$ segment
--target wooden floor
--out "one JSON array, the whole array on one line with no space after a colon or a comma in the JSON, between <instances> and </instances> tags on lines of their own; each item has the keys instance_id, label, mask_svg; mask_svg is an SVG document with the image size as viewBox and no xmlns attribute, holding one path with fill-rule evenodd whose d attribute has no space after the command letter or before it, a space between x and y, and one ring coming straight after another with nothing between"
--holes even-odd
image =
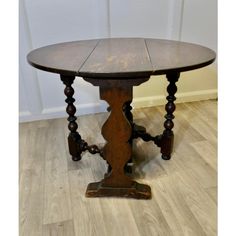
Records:
<instances>
[{"instance_id":1,"label":"wooden floor","mask_svg":"<svg viewBox=\"0 0 236 236\"><path fill-rule=\"evenodd\" d=\"M149 184L152 189L152 200L144 200L108 198L98 199L89 199L84 196L87 184L102 179L107 167L105 162L98 155L84 154L81 162L72 162L68 154L67 143L67 119L59 119L40 121L20 124L20 214L19 218L20 236L124 236L156 236L161 235L188 236L217 235L217 101L210 100L201 102L178 104L175 114L175 141L174 152L171 160L167 161L161 160L160 149L151 143L145 143L140 140L136 140L134 151L135 165L134 176L139 182ZM137 124L144 125L151 134L156 135L162 133L165 110L163 105L158 107L136 109L133 113ZM79 117L79 129L82 136L90 143L103 144L104 140L100 134L100 128L109 114L99 114Z\"/></svg>"}]
</instances>

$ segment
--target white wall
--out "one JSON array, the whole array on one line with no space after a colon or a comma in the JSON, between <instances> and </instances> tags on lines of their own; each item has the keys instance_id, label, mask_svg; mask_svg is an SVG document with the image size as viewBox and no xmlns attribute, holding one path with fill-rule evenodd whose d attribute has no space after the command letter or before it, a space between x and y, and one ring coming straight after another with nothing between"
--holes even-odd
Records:
<instances>
[{"instance_id":1,"label":"white wall","mask_svg":"<svg viewBox=\"0 0 236 236\"><path fill-rule=\"evenodd\" d=\"M26 121L67 116L65 112L65 98L63 92L64 87L59 78L59 75L45 72L34 69L26 62L26 56L29 51L38 47L59 42L86 39L105 37L150 37L174 39L199 43L216 50L217 45L216 36L217 38L216 12L217 2L213 0L190 0L186 1L182 0L73 0L42 0L38 1L26 0L20 0L20 71L19 75L20 79L20 121ZM204 99L216 96L217 86L215 69L211 69L202 70L197 70L197 76L206 77L212 77L202 83L198 79L194 78L196 74L184 74L183 77L189 77L188 82L180 82L180 101L186 101L200 99ZM98 88L94 87L81 79L77 78L74 85L76 91L75 96L78 109L78 115L104 111L106 106L104 102L100 101L98 92ZM165 103L165 96L166 82L163 77L158 78L154 77L147 83L143 86L136 87L134 92L135 96L134 104L137 106L145 106Z\"/></svg>"}]
</instances>

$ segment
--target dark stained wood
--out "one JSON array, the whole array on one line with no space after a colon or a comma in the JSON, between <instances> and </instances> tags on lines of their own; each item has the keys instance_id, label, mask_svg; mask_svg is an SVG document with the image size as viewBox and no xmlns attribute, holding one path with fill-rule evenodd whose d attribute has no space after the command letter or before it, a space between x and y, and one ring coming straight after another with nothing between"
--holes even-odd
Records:
<instances>
[{"instance_id":1,"label":"dark stained wood","mask_svg":"<svg viewBox=\"0 0 236 236\"><path fill-rule=\"evenodd\" d=\"M129 141L129 142L131 145L132 148L133 134L133 116L131 110L132 110L132 106L131 105L132 101L129 101L124 104L123 111L125 115L131 126L132 130L132 135ZM132 167L133 163L132 160L132 156L129 161L126 164L124 168L126 174L127 173L132 174ZM111 170L111 167L108 162L108 174ZM109 111L110 113L111 109L109 106L107 109L108 113Z\"/></svg>"},{"instance_id":2,"label":"dark stained wood","mask_svg":"<svg viewBox=\"0 0 236 236\"><path fill-rule=\"evenodd\" d=\"M105 123L102 128L102 134L104 138L107 142L103 150L104 157L108 162L111 166L112 170L104 181L102 186L108 186L112 187L116 186L123 187L127 187L131 186L132 182L131 178L125 175L124 170L125 165L131 157L131 147L129 143L129 140L131 136L132 129L123 112L123 107L126 101L130 100L132 97L132 87L126 88L120 88L115 86L113 87L100 87L100 98L108 102L111 108L111 112L109 117Z\"/></svg>"},{"instance_id":3,"label":"dark stained wood","mask_svg":"<svg viewBox=\"0 0 236 236\"><path fill-rule=\"evenodd\" d=\"M195 44L177 41L170 40L154 39L145 39L145 40L153 67L153 74L165 74L171 71L176 71L178 72L191 70L206 66L210 64L214 61L216 56L215 52L208 48Z\"/></svg>"},{"instance_id":4,"label":"dark stained wood","mask_svg":"<svg viewBox=\"0 0 236 236\"><path fill-rule=\"evenodd\" d=\"M70 131L68 138L68 141L69 151L72 157L72 161L77 161L81 160L81 156L82 152L87 150L91 153L94 154L99 153L102 157L102 153L100 149L95 145L93 145L89 146L81 137L77 130L78 129L77 118L75 115L76 111L76 107L74 105L75 99L73 98L74 92L74 90L72 86L73 82L74 82L75 76L63 75L61 75L61 79L66 86L64 90L64 93L67 97L65 101L68 104L66 108L66 112L67 112L69 116L67 120L69 121L68 128Z\"/></svg>"},{"instance_id":5,"label":"dark stained wood","mask_svg":"<svg viewBox=\"0 0 236 236\"><path fill-rule=\"evenodd\" d=\"M82 149L77 149L77 142L82 141L80 134L77 131L78 125L76 122L77 117L75 116L76 110L76 108L73 103L75 102L75 99L73 98L74 92L74 90L72 86L73 83L75 78L74 76L62 76L61 74L61 79L66 86L64 90L64 93L66 96L67 97L65 101L68 104L66 108L66 112L67 112L69 116L67 120L69 121L68 128L70 131L70 133L68 137L68 141L69 151L72 156L72 160L77 161L79 161L81 158Z\"/></svg>"},{"instance_id":6,"label":"dark stained wood","mask_svg":"<svg viewBox=\"0 0 236 236\"><path fill-rule=\"evenodd\" d=\"M67 75L76 75L79 69L94 49L99 41L100 40L88 40L84 41L79 41L63 43L51 45L34 50L28 54L27 59L30 64L35 67L42 70L50 72L62 74Z\"/></svg>"},{"instance_id":7,"label":"dark stained wood","mask_svg":"<svg viewBox=\"0 0 236 236\"><path fill-rule=\"evenodd\" d=\"M161 145L162 135L153 136L147 132L145 127L138 125L134 123L133 126L133 134L132 139L135 139L140 138L144 141L147 142L152 141L158 146L156 147L161 147Z\"/></svg>"},{"instance_id":8,"label":"dark stained wood","mask_svg":"<svg viewBox=\"0 0 236 236\"><path fill-rule=\"evenodd\" d=\"M213 62L216 56L214 52L210 49L199 45L182 42L168 40L154 39L128 38L113 38L111 39L88 40L64 43L52 45L37 49L31 52L27 57L30 64L36 68L55 73L73 75L91 78L120 78L125 79L137 77L148 77L155 74L165 74L171 71L180 72L199 68L207 65Z\"/></svg>"},{"instance_id":9,"label":"dark stained wood","mask_svg":"<svg viewBox=\"0 0 236 236\"><path fill-rule=\"evenodd\" d=\"M100 95L101 99L105 100L109 103L111 111L110 115L102 128L102 135L107 142L103 149L103 157L108 162L111 167L111 170L102 181L96 183L92 183L87 186L86 197L95 197L110 196L123 197L142 198L147 199L151 198L151 190L149 186L137 183L129 176L125 174L124 168L126 164L131 158L132 150L130 141L132 133L132 128L130 123L125 114L124 107L128 102L132 101L132 85L128 86L127 85L125 80L107 80L85 79L95 85L99 85L100 89ZM147 80L147 78L142 79L133 79L133 85L137 85Z\"/></svg>"},{"instance_id":10,"label":"dark stained wood","mask_svg":"<svg viewBox=\"0 0 236 236\"><path fill-rule=\"evenodd\" d=\"M123 197L127 198L144 199L151 199L151 190L150 186L144 184L140 184L133 180L133 184L129 187L109 187L103 186L103 182L90 183L87 188L86 193L86 197Z\"/></svg>"},{"instance_id":11,"label":"dark stained wood","mask_svg":"<svg viewBox=\"0 0 236 236\"><path fill-rule=\"evenodd\" d=\"M119 39L114 38L112 39L104 39L100 41L94 51L86 61L79 71L79 75L83 77L90 77L88 78L97 77L107 78L114 77L122 77L122 78L136 75L137 77L141 77L150 76L152 72L152 67L146 47L144 39L131 39L127 38Z\"/></svg>"},{"instance_id":12,"label":"dark stained wood","mask_svg":"<svg viewBox=\"0 0 236 236\"><path fill-rule=\"evenodd\" d=\"M165 109L167 113L165 116L166 120L164 123L165 131L164 129L163 134L159 135L153 136L146 132L146 130L144 127L137 125L133 123L133 126L132 139L141 138L145 141L147 142L149 141L153 141L156 145L156 146L161 148L162 158L162 159L167 160L171 159L171 154L173 150L174 138L174 134L172 130L174 126L173 119L175 118L173 114L176 108L174 101L176 100L175 93L177 92L177 88L176 83L179 79L180 73L176 72L170 72L166 75L167 77L168 82L169 80L169 84L167 88L168 95L166 98L168 102L167 103L165 107Z\"/></svg>"},{"instance_id":13,"label":"dark stained wood","mask_svg":"<svg viewBox=\"0 0 236 236\"><path fill-rule=\"evenodd\" d=\"M168 96L165 98L169 101L168 102L165 107L165 109L167 113L165 116L166 120L164 123L165 130L163 132L161 139L161 147L162 159L167 160L171 159L171 155L173 148L174 138L174 134L172 130L174 126L173 119L175 118L173 114L176 108L174 102L176 99L175 94L177 91L177 87L175 83L178 81L180 74L177 72L167 73L167 78L169 82L169 84L167 88Z\"/></svg>"},{"instance_id":14,"label":"dark stained wood","mask_svg":"<svg viewBox=\"0 0 236 236\"><path fill-rule=\"evenodd\" d=\"M133 143L133 137L132 139L133 133L133 115L131 111L132 111L132 105L131 107L132 100L131 100L129 101L128 101L124 104L123 111L126 117L126 118L129 122L132 129L132 132L131 137L129 141L129 142L131 146L132 149ZM126 173L132 174L132 164L133 166L132 156L126 164L124 169Z\"/></svg>"}]
</instances>

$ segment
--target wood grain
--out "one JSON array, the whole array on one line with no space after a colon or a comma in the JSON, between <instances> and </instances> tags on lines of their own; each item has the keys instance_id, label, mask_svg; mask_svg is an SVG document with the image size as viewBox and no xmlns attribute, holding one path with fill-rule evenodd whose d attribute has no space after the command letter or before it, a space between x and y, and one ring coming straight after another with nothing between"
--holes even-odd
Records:
<instances>
[{"instance_id":1,"label":"wood grain","mask_svg":"<svg viewBox=\"0 0 236 236\"><path fill-rule=\"evenodd\" d=\"M168 71L172 71L172 70L180 72L188 70L196 69L210 64L214 61L215 56L215 52L205 47L199 45L183 42L170 40L154 39L145 39L148 50L154 71L153 74L164 74Z\"/></svg>"},{"instance_id":2,"label":"wood grain","mask_svg":"<svg viewBox=\"0 0 236 236\"><path fill-rule=\"evenodd\" d=\"M201 141L199 142L195 142L190 145L195 149L195 151L198 153L202 156L205 162L209 165L215 170L217 170L217 160L216 158L217 154L217 150L215 150L215 147L210 142L206 141Z\"/></svg>"},{"instance_id":3,"label":"wood grain","mask_svg":"<svg viewBox=\"0 0 236 236\"><path fill-rule=\"evenodd\" d=\"M95 155L85 153L81 161L73 165L67 152L66 138L67 134L66 119L46 120L20 124L20 213L19 218L20 236L34 235L39 236L56 235L63 236L98 235L111 236L136 235L144 236L148 235L201 236L217 235L217 175L216 171L217 109L217 101L203 101L177 105L174 131L176 135L173 157L169 162L161 159L160 150L151 143L146 143L141 140L135 141L134 150L135 164L134 179L152 186L152 199L148 201L144 200L106 198L96 199L85 198L84 193L88 183L103 178L103 174L107 167L106 162ZM155 133L162 130L164 106L148 108L134 110L134 120L144 126L151 132ZM78 118L80 125L80 133L86 138L103 142L100 133L100 127L106 119L107 113L94 115L82 116ZM62 195L59 186L70 186L63 189L67 192ZM57 152L47 151L50 144ZM93 125L91 130L89 125L90 121ZM209 122L210 132L206 127ZM72 204L66 204L69 200ZM67 200L62 199L64 195ZM58 206L64 204L67 206Z\"/></svg>"},{"instance_id":4,"label":"wood grain","mask_svg":"<svg viewBox=\"0 0 236 236\"><path fill-rule=\"evenodd\" d=\"M87 159L82 163L80 168L76 171L69 171L70 189L71 198L72 202L72 208L74 219L74 224L76 235L84 235L93 236L106 235L106 224L103 218L103 214L100 203L100 199L95 199L88 201L84 194L88 183L95 180L92 172L91 167L94 163L93 161L94 157L87 157Z\"/></svg>"},{"instance_id":5,"label":"wood grain","mask_svg":"<svg viewBox=\"0 0 236 236\"><path fill-rule=\"evenodd\" d=\"M208 48L199 45L183 42L159 39L129 38L109 38L111 39L87 40L63 43L51 45L34 50L29 53L27 57L29 63L36 68L55 73L66 75L73 75L90 78L119 78L148 77L151 75L165 74L173 71L178 72L191 70L203 67L209 65L214 61L216 56L215 52Z\"/></svg>"},{"instance_id":6,"label":"wood grain","mask_svg":"<svg viewBox=\"0 0 236 236\"><path fill-rule=\"evenodd\" d=\"M96 46L99 40L87 40L85 41L79 41L63 43L56 44L43 47L37 49L33 51L27 55L28 62L33 66L39 69L50 72L56 73L60 73L66 75L76 75L79 69L83 64L93 50Z\"/></svg>"},{"instance_id":7,"label":"wood grain","mask_svg":"<svg viewBox=\"0 0 236 236\"><path fill-rule=\"evenodd\" d=\"M183 235L206 235L201 225L196 218L196 216L192 211L187 201L188 196L185 195L185 189L182 189L182 185L180 188L180 179L178 178L178 174L175 173L167 177L161 178L155 182L155 186L156 196L157 196L161 193L163 197L167 202L171 208L171 212L168 212L168 214L174 214L181 227ZM178 232L174 232L174 235L180 235L176 233ZM156 200L157 202L158 200L158 196ZM165 214L167 218L167 214L165 213Z\"/></svg>"},{"instance_id":8,"label":"wood grain","mask_svg":"<svg viewBox=\"0 0 236 236\"><path fill-rule=\"evenodd\" d=\"M149 59L149 55L146 47L144 39L131 39L125 38L121 39L117 39L107 39L101 40L94 51L87 60L79 71L79 74L83 77L108 77L108 79L111 75L114 77L129 77L130 73L133 77L135 73L140 77L149 77L152 71L152 65Z\"/></svg>"},{"instance_id":9,"label":"wood grain","mask_svg":"<svg viewBox=\"0 0 236 236\"><path fill-rule=\"evenodd\" d=\"M44 160L45 153L45 149L41 149L41 145L45 146L46 144L45 134L47 129L46 127L40 127L40 122L35 126L34 122L29 123L21 125L20 128L20 146L20 158L19 195L20 200L19 203L20 212L19 213L19 234L24 236L29 235L42 236L43 215L44 197L44 191L45 180L44 176L45 168L44 170L45 158Z\"/></svg>"},{"instance_id":10,"label":"wood grain","mask_svg":"<svg viewBox=\"0 0 236 236\"><path fill-rule=\"evenodd\" d=\"M52 144L64 139L64 129L60 126L61 122L55 121L48 121L49 125L45 139L46 139L46 143L44 147L45 151L45 160L44 171L45 175L44 190L44 205L43 224L49 224L57 222L66 221L72 219L71 202L69 190L69 183L67 169L67 160L63 157L67 155L66 151L66 147L64 144L60 152L58 152L58 146Z\"/></svg>"},{"instance_id":11,"label":"wood grain","mask_svg":"<svg viewBox=\"0 0 236 236\"><path fill-rule=\"evenodd\" d=\"M100 98L109 104L110 114L108 118L102 127L101 132L105 140L107 141L105 145L102 149L103 157L108 163L111 170L105 175L103 180L89 184L86 193L86 197L105 197L109 196L116 197L128 197L140 199L151 199L151 190L149 186L135 182L130 176L126 175L124 168L126 164L130 159L132 154L132 150L130 140L132 133L132 127L124 112L124 107L126 103L132 101L132 86L137 85L146 81L146 78L139 78L128 81L128 84L124 79L118 80L92 79L90 78L86 80L94 85L99 85L100 89Z\"/></svg>"},{"instance_id":12,"label":"wood grain","mask_svg":"<svg viewBox=\"0 0 236 236\"><path fill-rule=\"evenodd\" d=\"M51 224L47 224L43 225L43 236L75 236L74 228L74 224L73 220L71 220L67 221L59 222Z\"/></svg>"}]
</instances>

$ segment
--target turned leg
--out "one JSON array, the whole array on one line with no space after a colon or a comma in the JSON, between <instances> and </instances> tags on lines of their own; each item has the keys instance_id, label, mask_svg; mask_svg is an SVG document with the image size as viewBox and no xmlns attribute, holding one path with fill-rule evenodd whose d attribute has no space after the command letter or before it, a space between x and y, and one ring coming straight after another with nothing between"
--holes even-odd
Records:
<instances>
[{"instance_id":1,"label":"turned leg","mask_svg":"<svg viewBox=\"0 0 236 236\"><path fill-rule=\"evenodd\" d=\"M61 75L61 79L66 86L64 90L64 93L67 97L65 101L68 104L66 110L69 116L67 120L69 121L68 128L70 132L68 137L68 141L69 151L72 157L73 162L74 161L79 161L81 158L81 154L83 150L84 142L81 138L80 134L77 131L78 126L76 122L77 117L76 119L75 112L76 114L76 108L73 103L76 101L73 97L74 93L74 90L71 85L72 85L75 78L74 76L67 76ZM81 144L81 149L79 145L77 144Z\"/></svg>"},{"instance_id":2,"label":"turned leg","mask_svg":"<svg viewBox=\"0 0 236 236\"><path fill-rule=\"evenodd\" d=\"M174 134L172 130L174 126L173 120L174 118L173 112L174 113L176 107L174 103L176 99L175 94L177 91L177 87L175 83L178 81L180 74L176 72L174 74L174 72L166 75L167 78L169 82L169 84L167 88L168 96L165 98L169 101L168 102L165 107L165 109L167 113L165 116L166 120L164 123L164 127L165 129L161 137L161 149L162 157L164 160L168 160L171 158L171 154L173 150Z\"/></svg>"},{"instance_id":3,"label":"turned leg","mask_svg":"<svg viewBox=\"0 0 236 236\"><path fill-rule=\"evenodd\" d=\"M76 122L77 117L76 119L75 112L76 114L76 108L73 103L76 101L73 97L74 93L74 89L72 87L73 82L75 78L75 76L69 76L61 75L61 79L66 86L64 90L64 93L67 97L65 101L68 104L66 110L69 116L67 120L69 121L68 128L70 132L68 137L68 141L69 151L72 157L73 162L74 161L80 161L82 152L87 151L88 151L92 154L97 154L98 152L102 158L103 156L102 151L98 146L94 145L88 145L88 143L83 140L80 135L77 131L78 126Z\"/></svg>"}]
</instances>

